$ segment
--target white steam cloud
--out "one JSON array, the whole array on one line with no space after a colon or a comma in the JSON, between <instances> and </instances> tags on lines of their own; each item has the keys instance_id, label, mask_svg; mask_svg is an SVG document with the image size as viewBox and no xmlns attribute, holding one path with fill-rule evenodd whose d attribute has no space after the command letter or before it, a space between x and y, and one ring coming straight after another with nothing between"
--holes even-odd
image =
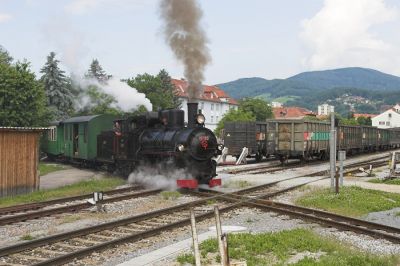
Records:
<instances>
[{"instance_id":1,"label":"white steam cloud","mask_svg":"<svg viewBox=\"0 0 400 266\"><path fill-rule=\"evenodd\" d=\"M139 93L136 89L131 87L125 83L114 77L108 80L106 84L99 83L97 80L84 78L85 68L83 65L83 59L87 58L90 51L86 42L86 36L71 25L73 25L67 18L56 18L43 27L43 33L46 41L51 41L56 48L56 51L60 53L61 58L61 62L72 74L73 81L81 87L84 91L91 85L95 85L102 92L111 95L116 99L117 103L114 107L120 108L123 112L128 112L132 111L141 105L145 106L147 110L152 110L152 106L150 102L143 93ZM77 104L82 107L89 106L91 105L89 97L83 95ZM93 1L87 1L88 4Z\"/></svg>"},{"instance_id":2,"label":"white steam cloud","mask_svg":"<svg viewBox=\"0 0 400 266\"><path fill-rule=\"evenodd\" d=\"M184 169L177 169L174 167L165 167L161 169L161 167L147 166L140 166L136 170L129 175L128 182L142 185L147 188L155 188L169 190L176 190L177 186L176 181L179 179L193 179Z\"/></svg>"},{"instance_id":3,"label":"white steam cloud","mask_svg":"<svg viewBox=\"0 0 400 266\"><path fill-rule=\"evenodd\" d=\"M325 0L322 9L313 17L302 22L302 28L301 37L310 50L310 55L302 62L311 69L331 68L338 67L355 66L378 67L384 70L392 71L396 68L398 68L399 62L393 62L393 54L398 54L399 50L397 47L374 35L372 28L384 23L391 22L398 18L398 10L393 7L389 7L384 0Z\"/></svg>"},{"instance_id":4,"label":"white steam cloud","mask_svg":"<svg viewBox=\"0 0 400 266\"><path fill-rule=\"evenodd\" d=\"M152 110L152 105L149 99L146 98L145 94L139 93L136 89L131 87L124 82L114 77L108 80L105 84L101 83L94 79L80 79L75 77L75 82L86 92L87 88L94 85L104 93L108 94L114 97L117 102L113 107L118 108L125 112L129 112L134 110L142 105L148 110ZM88 97L83 96L81 100L81 106L89 106L91 105L90 101Z\"/></svg>"}]
</instances>

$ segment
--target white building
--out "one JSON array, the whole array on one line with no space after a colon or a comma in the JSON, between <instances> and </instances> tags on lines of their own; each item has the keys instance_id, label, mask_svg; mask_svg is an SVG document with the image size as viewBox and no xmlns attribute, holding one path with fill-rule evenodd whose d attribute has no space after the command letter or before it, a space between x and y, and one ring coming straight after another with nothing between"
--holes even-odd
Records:
<instances>
[{"instance_id":1,"label":"white building","mask_svg":"<svg viewBox=\"0 0 400 266\"><path fill-rule=\"evenodd\" d=\"M393 107L378 115L372 118L372 126L375 126L379 128L391 128L400 127L400 105L398 104Z\"/></svg>"},{"instance_id":2,"label":"white building","mask_svg":"<svg viewBox=\"0 0 400 266\"><path fill-rule=\"evenodd\" d=\"M203 93L198 99L194 99L199 103L198 109L199 108L206 119L205 126L211 130L215 130L218 123L228 111L232 108L238 109L238 104L236 100L232 98L219 88L215 86L209 86L205 85L203 88ZM188 95L187 91L188 83L184 80L172 79L172 83L175 85L177 94L181 101L181 109L185 111L185 122L187 122L187 109Z\"/></svg>"},{"instance_id":3,"label":"white building","mask_svg":"<svg viewBox=\"0 0 400 266\"><path fill-rule=\"evenodd\" d=\"M283 104L279 102L272 101L271 104L272 108L278 108L283 107Z\"/></svg>"},{"instance_id":4,"label":"white building","mask_svg":"<svg viewBox=\"0 0 400 266\"><path fill-rule=\"evenodd\" d=\"M326 116L329 115L334 112L334 106L330 105L325 103L326 104L318 105L318 115L322 116Z\"/></svg>"}]
</instances>

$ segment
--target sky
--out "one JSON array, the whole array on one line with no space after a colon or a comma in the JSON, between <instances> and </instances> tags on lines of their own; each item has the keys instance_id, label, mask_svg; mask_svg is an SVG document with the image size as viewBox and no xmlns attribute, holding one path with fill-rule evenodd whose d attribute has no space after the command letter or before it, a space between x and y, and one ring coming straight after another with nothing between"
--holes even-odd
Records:
<instances>
[{"instance_id":1,"label":"sky","mask_svg":"<svg viewBox=\"0 0 400 266\"><path fill-rule=\"evenodd\" d=\"M262 77L267 79L286 78L304 71L320 70L356 66L372 68L391 74L400 75L400 1L396 0L202 0L197 0L203 11L202 25L208 37L208 45L213 61L206 67L205 84L216 84L247 77ZM84 73L93 58L97 58L107 73L122 78L128 78L145 72L155 74L164 67L174 79L183 77L183 66L175 57L164 41L158 0L0 0L0 45L4 46L17 61L26 58L32 64L32 68L37 74L46 61L46 56L53 50L62 63L62 68L68 72Z\"/></svg>"}]
</instances>

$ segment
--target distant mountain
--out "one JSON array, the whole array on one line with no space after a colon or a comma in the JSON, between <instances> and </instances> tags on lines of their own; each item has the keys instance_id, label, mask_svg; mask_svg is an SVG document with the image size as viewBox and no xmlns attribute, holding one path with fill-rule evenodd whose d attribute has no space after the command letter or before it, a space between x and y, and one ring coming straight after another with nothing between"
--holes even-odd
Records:
<instances>
[{"instance_id":1,"label":"distant mountain","mask_svg":"<svg viewBox=\"0 0 400 266\"><path fill-rule=\"evenodd\" d=\"M350 112L362 112L379 113L380 109L400 101L400 77L387 74L371 69L355 67L330 70L306 72L295 75L286 79L279 79L267 80L259 77L245 78L217 85L232 97L238 99L246 97L261 97L271 101L276 101L284 103L304 107L316 111L317 105L326 102L335 105L337 111L343 115L347 115Z\"/></svg>"},{"instance_id":2,"label":"distant mountain","mask_svg":"<svg viewBox=\"0 0 400 266\"><path fill-rule=\"evenodd\" d=\"M309 93L313 93L317 90L324 90L334 88L356 88L377 91L387 90L390 91L400 90L400 77L387 74L371 69L355 67L330 70L305 72L285 79L281 79L267 80L259 77L249 78L244 78L217 85L233 97L239 99L245 97L264 96L271 99L290 96L297 96L301 97Z\"/></svg>"}]
</instances>

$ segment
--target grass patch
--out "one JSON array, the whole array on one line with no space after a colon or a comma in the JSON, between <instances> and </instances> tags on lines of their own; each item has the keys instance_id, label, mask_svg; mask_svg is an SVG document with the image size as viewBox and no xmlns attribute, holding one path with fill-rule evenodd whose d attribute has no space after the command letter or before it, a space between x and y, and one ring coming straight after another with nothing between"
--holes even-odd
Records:
<instances>
[{"instance_id":1,"label":"grass patch","mask_svg":"<svg viewBox=\"0 0 400 266\"><path fill-rule=\"evenodd\" d=\"M112 189L116 187L125 183L124 179L116 178L105 178L101 179L93 179L81 181L77 183L54 189L36 191L32 193L10 197L0 198L0 207L12 206L12 205L28 203L44 201L59 198L79 195L91 193L95 191L104 191Z\"/></svg>"},{"instance_id":2,"label":"grass patch","mask_svg":"<svg viewBox=\"0 0 400 266\"><path fill-rule=\"evenodd\" d=\"M224 184L223 185L224 188L244 188L252 186L252 183L249 182L245 180L236 180L232 181L229 181Z\"/></svg>"},{"instance_id":3,"label":"grass patch","mask_svg":"<svg viewBox=\"0 0 400 266\"><path fill-rule=\"evenodd\" d=\"M338 195L333 192L331 192L329 188L325 189L314 189L304 194L303 196L296 200L296 204L307 207L317 208L344 215L358 217L373 212L389 210L400 206L400 194L367 189L354 186L342 187Z\"/></svg>"},{"instance_id":4,"label":"grass patch","mask_svg":"<svg viewBox=\"0 0 400 266\"><path fill-rule=\"evenodd\" d=\"M182 196L182 194L180 192L176 191L163 191L160 193L161 195L164 200L168 200L170 199L174 200Z\"/></svg>"},{"instance_id":5,"label":"grass patch","mask_svg":"<svg viewBox=\"0 0 400 266\"><path fill-rule=\"evenodd\" d=\"M35 237L29 234L27 234L22 236L21 235L20 240L30 241L35 239Z\"/></svg>"},{"instance_id":6,"label":"grass patch","mask_svg":"<svg viewBox=\"0 0 400 266\"><path fill-rule=\"evenodd\" d=\"M48 174L52 172L63 170L67 168L69 168L68 167L61 165L55 164L39 163L39 167L40 175L41 176Z\"/></svg>"},{"instance_id":7,"label":"grass patch","mask_svg":"<svg viewBox=\"0 0 400 266\"><path fill-rule=\"evenodd\" d=\"M229 235L229 255L231 259L243 261L244 259L249 266L268 265L350 265L354 266L374 265L378 266L387 265L396 265L400 261L398 256L381 256L373 255L357 251L353 248L335 240L324 238L310 230L304 229L296 229L292 230L270 233L252 234L246 233ZM218 252L218 245L216 239L209 239L200 244L203 264L214 257L218 263L219 256L215 256ZM194 265L194 259L192 253L186 253L178 256L177 261L181 264L189 263ZM306 255L294 257L300 253Z\"/></svg>"},{"instance_id":8,"label":"grass patch","mask_svg":"<svg viewBox=\"0 0 400 266\"><path fill-rule=\"evenodd\" d=\"M58 223L60 224L71 223L82 219L81 215L75 214L72 215L64 216L60 222Z\"/></svg>"},{"instance_id":9,"label":"grass patch","mask_svg":"<svg viewBox=\"0 0 400 266\"><path fill-rule=\"evenodd\" d=\"M400 185L400 178L390 179L380 179L377 178L373 179L367 181L373 183L392 184L395 185Z\"/></svg>"},{"instance_id":10,"label":"grass patch","mask_svg":"<svg viewBox=\"0 0 400 266\"><path fill-rule=\"evenodd\" d=\"M206 201L207 205L214 205L218 202L214 199L211 199Z\"/></svg>"}]
</instances>

